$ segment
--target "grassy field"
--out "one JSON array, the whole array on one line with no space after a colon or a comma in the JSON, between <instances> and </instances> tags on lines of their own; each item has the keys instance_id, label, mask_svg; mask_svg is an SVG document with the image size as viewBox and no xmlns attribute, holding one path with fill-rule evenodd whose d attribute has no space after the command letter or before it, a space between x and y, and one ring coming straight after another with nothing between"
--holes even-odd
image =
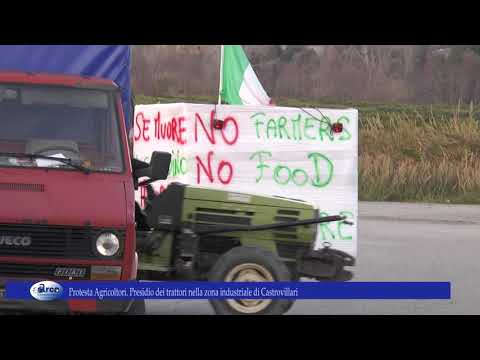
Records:
<instances>
[{"instance_id":1,"label":"grassy field","mask_svg":"<svg viewBox=\"0 0 480 360\"><path fill-rule=\"evenodd\" d=\"M478 122L471 118L452 117L449 121L434 121L422 123L400 115L391 114L389 122L381 121L377 118L368 118L363 121L359 141L359 197L364 200L397 201L414 201L480 204L480 128Z\"/></svg>"},{"instance_id":2,"label":"grassy field","mask_svg":"<svg viewBox=\"0 0 480 360\"><path fill-rule=\"evenodd\" d=\"M480 106L474 106L470 104L459 104L455 106L449 105L424 105L402 104L368 103L363 103L347 102L339 103L332 100L326 100L318 101L294 99L281 99L275 99L278 106L304 107L345 108L352 107L358 109L360 114L360 118L380 117L381 121L382 119L389 121L391 114L400 115L421 121L443 121L448 120L454 116L461 118L471 117L480 120ZM210 96L174 97L152 97L140 95L135 97L136 104L166 103L179 102L202 103L216 103L218 98Z\"/></svg>"},{"instance_id":3,"label":"grassy field","mask_svg":"<svg viewBox=\"0 0 480 360\"><path fill-rule=\"evenodd\" d=\"M339 104L332 101L318 102L284 99L278 99L277 104L281 106L338 108L353 107L359 109L359 200L380 201L409 201L480 204L480 110L470 104L453 106L444 105L424 106L404 104L343 103ZM178 102L213 103L217 100L213 97L175 98L155 98L139 96L135 99L137 104Z\"/></svg>"}]
</instances>

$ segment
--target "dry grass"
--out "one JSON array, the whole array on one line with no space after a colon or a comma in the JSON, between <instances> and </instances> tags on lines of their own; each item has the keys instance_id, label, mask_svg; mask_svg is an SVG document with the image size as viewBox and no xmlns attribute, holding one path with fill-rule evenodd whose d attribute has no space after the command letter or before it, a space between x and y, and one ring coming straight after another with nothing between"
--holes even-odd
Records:
<instances>
[{"instance_id":1,"label":"dry grass","mask_svg":"<svg viewBox=\"0 0 480 360\"><path fill-rule=\"evenodd\" d=\"M462 119L456 112L450 120L443 119L438 121L431 117L428 119L404 117L398 114L392 114L387 117L372 116L361 120L359 163L359 196L361 200L390 201L422 201L464 203L480 203L480 127L478 121L471 116Z\"/></svg>"}]
</instances>

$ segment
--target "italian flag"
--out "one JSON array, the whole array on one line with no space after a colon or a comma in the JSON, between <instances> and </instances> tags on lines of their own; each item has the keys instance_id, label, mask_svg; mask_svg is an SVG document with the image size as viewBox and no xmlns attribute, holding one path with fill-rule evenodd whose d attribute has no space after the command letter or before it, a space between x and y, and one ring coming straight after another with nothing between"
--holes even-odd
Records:
<instances>
[{"instance_id":1,"label":"italian flag","mask_svg":"<svg viewBox=\"0 0 480 360\"><path fill-rule=\"evenodd\" d=\"M271 105L272 101L263 88L256 75L244 51L240 45L222 45L220 90L219 103L222 101L227 104L236 105Z\"/></svg>"}]
</instances>

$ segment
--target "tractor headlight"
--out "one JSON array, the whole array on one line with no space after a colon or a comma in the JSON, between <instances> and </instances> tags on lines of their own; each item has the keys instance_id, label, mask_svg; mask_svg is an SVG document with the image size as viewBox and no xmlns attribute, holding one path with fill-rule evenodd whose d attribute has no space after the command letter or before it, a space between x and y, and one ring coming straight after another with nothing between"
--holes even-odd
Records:
<instances>
[{"instance_id":1,"label":"tractor headlight","mask_svg":"<svg viewBox=\"0 0 480 360\"><path fill-rule=\"evenodd\" d=\"M120 242L118 238L115 234L111 233L103 233L99 235L96 241L96 249L99 254L103 256L108 257L115 256L119 252L120 246Z\"/></svg>"}]
</instances>

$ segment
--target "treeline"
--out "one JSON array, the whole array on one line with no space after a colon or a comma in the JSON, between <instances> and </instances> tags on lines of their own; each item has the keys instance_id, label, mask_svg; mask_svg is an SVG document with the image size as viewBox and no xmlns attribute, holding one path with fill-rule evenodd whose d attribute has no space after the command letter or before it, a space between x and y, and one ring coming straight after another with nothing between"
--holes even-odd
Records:
<instances>
[{"instance_id":1,"label":"treeline","mask_svg":"<svg viewBox=\"0 0 480 360\"><path fill-rule=\"evenodd\" d=\"M294 45L266 45L262 46L244 46L258 76L268 93L275 98L320 99L343 102L373 102L438 103L455 104L459 102L477 104L480 99L480 50L479 46L433 45L335 45L316 46ZM219 63L219 46L133 46L133 85L136 93L151 96L214 96L218 95Z\"/></svg>"}]
</instances>

